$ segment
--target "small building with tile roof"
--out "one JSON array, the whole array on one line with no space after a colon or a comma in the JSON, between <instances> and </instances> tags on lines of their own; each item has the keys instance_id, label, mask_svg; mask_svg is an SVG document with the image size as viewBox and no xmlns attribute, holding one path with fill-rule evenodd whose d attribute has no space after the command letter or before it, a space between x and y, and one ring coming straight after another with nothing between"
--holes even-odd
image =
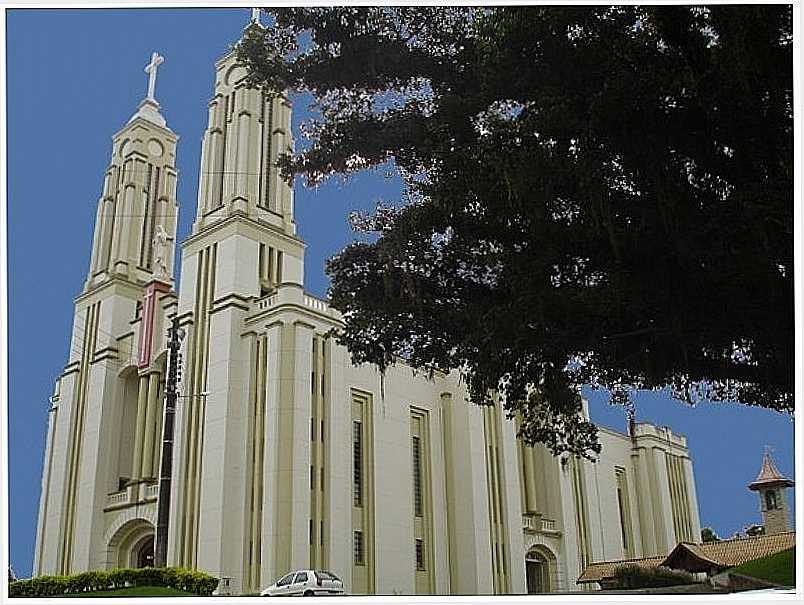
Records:
<instances>
[{"instance_id":1,"label":"small building with tile roof","mask_svg":"<svg viewBox=\"0 0 804 605\"><path fill-rule=\"evenodd\" d=\"M634 565L648 569L662 567L696 573L705 573L710 576L732 567L795 547L795 532L784 533L769 534L704 543L681 542L666 556L648 557L636 559L596 562L587 567L577 581L578 584L598 583L602 588L613 587L615 570L620 567Z\"/></svg>"}]
</instances>

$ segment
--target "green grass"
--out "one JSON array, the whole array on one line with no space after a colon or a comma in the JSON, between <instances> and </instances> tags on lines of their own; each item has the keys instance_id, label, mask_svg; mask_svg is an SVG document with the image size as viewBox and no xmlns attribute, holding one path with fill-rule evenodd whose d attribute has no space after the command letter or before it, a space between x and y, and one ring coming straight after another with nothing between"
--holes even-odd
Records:
<instances>
[{"instance_id":1,"label":"green grass","mask_svg":"<svg viewBox=\"0 0 804 605\"><path fill-rule=\"evenodd\" d=\"M91 598L98 597L148 597L165 596L170 597L197 596L195 594L168 587L140 586L126 588L106 591L77 593L62 595L65 597Z\"/></svg>"},{"instance_id":2,"label":"green grass","mask_svg":"<svg viewBox=\"0 0 804 605\"><path fill-rule=\"evenodd\" d=\"M766 557L747 562L728 571L756 578L780 585L785 586L795 586L795 547Z\"/></svg>"}]
</instances>

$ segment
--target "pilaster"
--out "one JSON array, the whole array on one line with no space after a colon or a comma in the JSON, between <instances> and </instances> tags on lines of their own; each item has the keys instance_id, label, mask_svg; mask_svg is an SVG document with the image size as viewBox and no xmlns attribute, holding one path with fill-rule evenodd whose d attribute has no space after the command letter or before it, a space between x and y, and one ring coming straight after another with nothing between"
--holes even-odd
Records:
<instances>
[{"instance_id":1,"label":"pilaster","mask_svg":"<svg viewBox=\"0 0 804 605\"><path fill-rule=\"evenodd\" d=\"M693 466L693 462L689 456L685 456L683 460L687 492L689 500L691 526L692 534L696 540L700 538L701 530L697 496Z\"/></svg>"},{"instance_id":2,"label":"pilaster","mask_svg":"<svg viewBox=\"0 0 804 605\"><path fill-rule=\"evenodd\" d=\"M665 449L654 447L650 450L651 460L651 481L654 505L654 519L655 523L658 549L661 554L668 553L676 544L669 490L669 480L667 470Z\"/></svg>"}]
</instances>

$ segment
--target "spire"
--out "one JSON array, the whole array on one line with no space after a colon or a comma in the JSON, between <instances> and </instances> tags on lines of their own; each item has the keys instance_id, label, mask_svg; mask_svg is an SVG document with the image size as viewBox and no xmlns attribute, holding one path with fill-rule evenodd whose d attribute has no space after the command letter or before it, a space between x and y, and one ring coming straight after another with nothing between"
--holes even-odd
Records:
<instances>
[{"instance_id":1,"label":"spire","mask_svg":"<svg viewBox=\"0 0 804 605\"><path fill-rule=\"evenodd\" d=\"M150 63L146 65L144 69L145 73L149 74L148 86L146 98L140 103L138 110L129 121L130 122L139 117L166 129L166 121L159 111L159 105L154 96L156 81L157 69L164 61L164 57L153 51Z\"/></svg>"},{"instance_id":2,"label":"spire","mask_svg":"<svg viewBox=\"0 0 804 605\"><path fill-rule=\"evenodd\" d=\"M104 176L102 192L98 204L89 273L85 285L85 291L99 287L114 279L124 279L133 284L146 284L156 279L167 285L172 284L177 205L176 198L177 175L175 166L177 137L166 125L154 96L156 69L163 59L158 53L153 53L145 71L149 76L147 95L126 125L113 135L110 163Z\"/></svg>"},{"instance_id":3,"label":"spire","mask_svg":"<svg viewBox=\"0 0 804 605\"><path fill-rule=\"evenodd\" d=\"M784 477L777 468L773 459L770 453L770 448L766 446L763 458L762 466L759 474L755 480L747 487L754 491L769 487L780 486L789 487L794 485L794 482Z\"/></svg>"},{"instance_id":4,"label":"spire","mask_svg":"<svg viewBox=\"0 0 804 605\"><path fill-rule=\"evenodd\" d=\"M285 95L267 95L260 89L249 86L247 81L248 71L239 61L235 50L231 50L215 63L216 76L213 97L209 104L208 127L203 137L197 212L192 233L196 233L235 214L275 227L293 237L296 231L293 215L293 191L291 186L283 180L276 162L283 153L292 153L291 104ZM264 28L259 22L259 9L253 9L250 20L244 31L244 35L256 28Z\"/></svg>"}]
</instances>

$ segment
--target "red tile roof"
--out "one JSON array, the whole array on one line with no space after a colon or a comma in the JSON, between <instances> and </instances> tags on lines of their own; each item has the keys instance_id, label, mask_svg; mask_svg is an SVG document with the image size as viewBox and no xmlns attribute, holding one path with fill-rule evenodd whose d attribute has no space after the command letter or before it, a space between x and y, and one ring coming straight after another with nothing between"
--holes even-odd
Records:
<instances>
[{"instance_id":1,"label":"red tile roof","mask_svg":"<svg viewBox=\"0 0 804 605\"><path fill-rule=\"evenodd\" d=\"M795 532L784 533L732 539L700 544L685 542L679 543L669 555L634 559L597 562L588 565L578 579L577 583L603 582L613 580L615 569L625 565L635 565L645 568L656 568L660 566L691 571L707 571L711 569L725 569L795 547Z\"/></svg>"},{"instance_id":2,"label":"red tile roof","mask_svg":"<svg viewBox=\"0 0 804 605\"><path fill-rule=\"evenodd\" d=\"M795 547L795 532L789 532L781 533L725 540L700 544L684 542L677 545L663 563L665 566L684 569L691 571L700 571L711 568L723 569L736 566L749 561L765 557Z\"/></svg>"},{"instance_id":3,"label":"red tile roof","mask_svg":"<svg viewBox=\"0 0 804 605\"><path fill-rule=\"evenodd\" d=\"M578 584L611 580L614 578L614 572L616 568L627 565L635 565L644 568L655 568L659 566L665 558L664 556L655 556L636 559L594 562L587 566L577 581Z\"/></svg>"}]
</instances>

